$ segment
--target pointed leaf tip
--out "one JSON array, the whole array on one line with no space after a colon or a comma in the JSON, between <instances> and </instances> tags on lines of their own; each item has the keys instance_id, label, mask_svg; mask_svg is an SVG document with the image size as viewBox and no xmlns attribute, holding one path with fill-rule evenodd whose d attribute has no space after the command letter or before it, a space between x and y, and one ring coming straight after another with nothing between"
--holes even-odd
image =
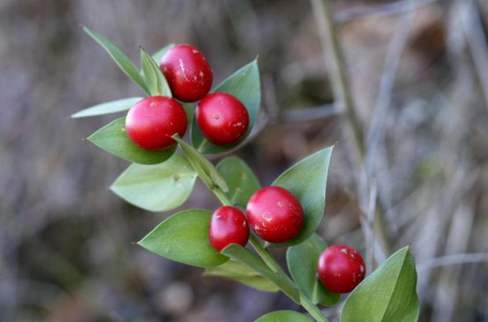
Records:
<instances>
[{"instance_id":1,"label":"pointed leaf tip","mask_svg":"<svg viewBox=\"0 0 488 322\"><path fill-rule=\"evenodd\" d=\"M83 30L104 49L121 70L135 83L149 95L149 91L146 85L145 81L133 63L125 53L111 41L109 39L85 26L84 25Z\"/></svg>"}]
</instances>

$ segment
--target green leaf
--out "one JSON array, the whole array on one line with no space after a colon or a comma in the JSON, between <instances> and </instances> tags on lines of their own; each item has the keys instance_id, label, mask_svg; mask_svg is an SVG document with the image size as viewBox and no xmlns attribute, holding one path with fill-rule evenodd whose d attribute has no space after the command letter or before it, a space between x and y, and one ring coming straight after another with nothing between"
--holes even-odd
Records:
<instances>
[{"instance_id":1,"label":"green leaf","mask_svg":"<svg viewBox=\"0 0 488 322\"><path fill-rule=\"evenodd\" d=\"M154 96L158 95L170 97L172 96L171 91L167 82L158 65L154 59L146 52L141 48L141 62L143 74L145 79L146 85L149 91L149 94Z\"/></svg>"},{"instance_id":2,"label":"green leaf","mask_svg":"<svg viewBox=\"0 0 488 322\"><path fill-rule=\"evenodd\" d=\"M171 147L163 150L153 151L141 149L131 141L126 132L125 127L125 117L121 117L102 127L87 138L91 142L100 148L116 156L129 161L142 164L154 164L163 162L172 156L175 150L175 147Z\"/></svg>"},{"instance_id":3,"label":"green leaf","mask_svg":"<svg viewBox=\"0 0 488 322\"><path fill-rule=\"evenodd\" d=\"M211 213L209 210L195 209L180 211L164 221L155 228L138 243L142 247L161 256L177 262L199 267L206 268L217 266L229 260L216 251L210 244L208 237L208 233L211 217Z\"/></svg>"},{"instance_id":4,"label":"green leaf","mask_svg":"<svg viewBox=\"0 0 488 322\"><path fill-rule=\"evenodd\" d=\"M277 311L266 314L254 321L257 322L312 322L311 318L310 320L306 315L293 311L289 310L283 310L281 311Z\"/></svg>"},{"instance_id":5,"label":"green leaf","mask_svg":"<svg viewBox=\"0 0 488 322\"><path fill-rule=\"evenodd\" d=\"M123 72L134 82L142 88L145 92L149 94L148 89L143 78L140 74L138 69L134 65L132 61L115 45L111 41L100 34L93 31L86 27L83 27L84 31L102 47L103 47L110 56Z\"/></svg>"},{"instance_id":6,"label":"green leaf","mask_svg":"<svg viewBox=\"0 0 488 322\"><path fill-rule=\"evenodd\" d=\"M288 169L283 173L274 181L273 185L282 187L290 191L299 199L304 211L304 226L299 235L290 242L279 244L280 247L297 244L308 238L317 230L324 215L325 208L326 188L329 165L333 147L328 147L313 154L300 161Z\"/></svg>"},{"instance_id":7,"label":"green leaf","mask_svg":"<svg viewBox=\"0 0 488 322\"><path fill-rule=\"evenodd\" d=\"M309 238L300 244L288 248L287 253L287 262L288 268L299 289L315 304L319 303L328 306L335 304L340 299L340 294L335 294L330 292L324 288L317 278L317 264L320 255L327 245L325 243L318 235L314 234Z\"/></svg>"},{"instance_id":8,"label":"green leaf","mask_svg":"<svg viewBox=\"0 0 488 322\"><path fill-rule=\"evenodd\" d=\"M196 179L196 174L184 157L174 154L170 159L163 163L152 165L148 165L132 164L118 177L111 187L111 190L120 197L130 203L146 210L157 212L171 210L180 206L187 200L191 193Z\"/></svg>"},{"instance_id":9,"label":"green leaf","mask_svg":"<svg viewBox=\"0 0 488 322\"><path fill-rule=\"evenodd\" d=\"M223 192L228 192L229 189L225 181L210 161L207 159L200 153L182 139L177 136L172 137L178 142L188 161L190 163L201 179L207 186L211 188L215 186L219 187Z\"/></svg>"},{"instance_id":10,"label":"green leaf","mask_svg":"<svg viewBox=\"0 0 488 322\"><path fill-rule=\"evenodd\" d=\"M212 90L212 92L224 92L229 93L236 97L244 104L248 111L250 119L250 123L248 129L248 134L255 123L260 108L261 96L259 69L257 61L256 59L238 70L222 82L222 83ZM215 145L205 139L198 126L195 119L192 121L191 133L192 143L200 152L207 154L213 154L220 153L233 148L240 143L229 145Z\"/></svg>"},{"instance_id":11,"label":"green leaf","mask_svg":"<svg viewBox=\"0 0 488 322\"><path fill-rule=\"evenodd\" d=\"M244 264L231 260L219 266L212 268L210 268L205 271L204 276L222 277L227 278L256 289L267 292L277 292L279 289L275 284L262 276Z\"/></svg>"},{"instance_id":12,"label":"green leaf","mask_svg":"<svg viewBox=\"0 0 488 322\"><path fill-rule=\"evenodd\" d=\"M417 278L414 260L410 252L408 247L404 247L395 253L389 258L377 269L364 280L348 297L343 307L341 319L341 322L388 322L392 321L399 322L417 322L419 314L419 303L416 291L416 282Z\"/></svg>"},{"instance_id":13,"label":"green leaf","mask_svg":"<svg viewBox=\"0 0 488 322\"><path fill-rule=\"evenodd\" d=\"M175 46L174 44L170 44L162 48L152 55L152 57L158 64L162 59L162 58L169 49Z\"/></svg>"},{"instance_id":14,"label":"green leaf","mask_svg":"<svg viewBox=\"0 0 488 322\"><path fill-rule=\"evenodd\" d=\"M262 260L253 253L246 248L236 244L231 244L225 248L222 252L225 255L236 261L239 261L243 263L260 275L271 281L276 285L286 294L293 300L297 303L300 303L299 295L296 289L291 282L284 276L277 274L270 270Z\"/></svg>"},{"instance_id":15,"label":"green leaf","mask_svg":"<svg viewBox=\"0 0 488 322\"><path fill-rule=\"evenodd\" d=\"M80 118L87 117L96 116L114 113L125 111L129 109L142 99L142 97L133 97L131 98L121 99L103 103L81 110L76 113L71 115L72 118Z\"/></svg>"},{"instance_id":16,"label":"green leaf","mask_svg":"<svg viewBox=\"0 0 488 322\"><path fill-rule=\"evenodd\" d=\"M243 160L235 156L231 156L223 159L217 165L217 169L225 180L229 188L227 195L232 204L245 208L249 199L254 192L260 188L260 183L251 169Z\"/></svg>"}]
</instances>

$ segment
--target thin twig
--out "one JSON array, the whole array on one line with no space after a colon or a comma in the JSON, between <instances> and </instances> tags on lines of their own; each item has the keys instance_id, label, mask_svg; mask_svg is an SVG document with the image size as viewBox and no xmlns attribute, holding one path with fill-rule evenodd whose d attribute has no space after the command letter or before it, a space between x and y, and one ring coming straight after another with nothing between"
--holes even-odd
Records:
<instances>
[{"instance_id":1,"label":"thin twig","mask_svg":"<svg viewBox=\"0 0 488 322\"><path fill-rule=\"evenodd\" d=\"M438 0L427 0L417 1L413 7L409 4L410 0L401 0L391 3L381 4L377 5L359 6L344 10L339 12L334 15L334 20L338 23L342 23L347 22L351 20L372 17L386 16L388 15L401 14L421 8L425 6L430 5L436 2L441 2Z\"/></svg>"},{"instance_id":2,"label":"thin twig","mask_svg":"<svg viewBox=\"0 0 488 322\"><path fill-rule=\"evenodd\" d=\"M346 68L341 46L340 46L333 19L333 15L330 0L311 0L317 23L326 62L329 66L331 82L332 82L335 94L336 106L339 110L344 109L345 113L346 128L350 129L354 150L354 158L358 168L362 173L365 151L363 127L357 113L348 78L346 72ZM376 219L374 225L375 235L380 243L384 254L388 254L390 249L390 244L387 232L385 228L383 215L384 211L378 206Z\"/></svg>"},{"instance_id":3,"label":"thin twig","mask_svg":"<svg viewBox=\"0 0 488 322\"><path fill-rule=\"evenodd\" d=\"M406 46L411 25L412 18L412 14L408 13L398 22L388 47L380 83L376 104L367 133L366 138L367 149L365 159L365 165L366 177L379 183L379 194L378 209L381 210L391 208L391 198L388 193L391 189L386 184L389 180L380 181L380 174L390 170L388 160L380 144L384 141L386 122L389 108L391 105L392 95L396 77L402 54ZM361 195L368 196L367 189L366 180L362 180L361 189ZM412 9L418 1L412 0L408 0L407 3ZM382 211L386 218L387 211ZM384 220L379 215L378 220ZM386 173L385 175L388 179L390 176Z\"/></svg>"},{"instance_id":4,"label":"thin twig","mask_svg":"<svg viewBox=\"0 0 488 322\"><path fill-rule=\"evenodd\" d=\"M488 70L488 44L486 37L480 12L479 4L474 0L465 0L457 2L460 8L459 13L465 35L475 67L475 72L477 75L480 82L485 101L485 104L488 108L488 73L485 72Z\"/></svg>"},{"instance_id":5,"label":"thin twig","mask_svg":"<svg viewBox=\"0 0 488 322\"><path fill-rule=\"evenodd\" d=\"M433 302L432 321L436 322L454 321L454 312L456 308L456 303L458 299L460 283L459 282L461 277L462 267L457 266L453 267L444 267L435 278L439 281L435 289L435 293ZM473 200L468 200L465 204L461 206L451 218L450 226L446 241L445 250L445 254L454 254L465 253L467 250L474 222L473 210L471 206Z\"/></svg>"},{"instance_id":6,"label":"thin twig","mask_svg":"<svg viewBox=\"0 0 488 322\"><path fill-rule=\"evenodd\" d=\"M336 106L339 110L344 109L350 130L351 130L355 149L356 160L361 163L364 153L363 130L359 117L356 112L354 100L350 90L350 86L343 57L342 49L339 43L332 16L333 16L330 0L311 0L317 23L324 54L329 65L331 80L334 87Z\"/></svg>"},{"instance_id":7,"label":"thin twig","mask_svg":"<svg viewBox=\"0 0 488 322\"><path fill-rule=\"evenodd\" d=\"M318 121L327 118L341 114L340 111L336 108L334 104L326 104L319 106L315 107L311 107L296 109L292 109L283 113L281 120L286 123L301 123Z\"/></svg>"},{"instance_id":8,"label":"thin twig","mask_svg":"<svg viewBox=\"0 0 488 322\"><path fill-rule=\"evenodd\" d=\"M417 265L417 271L425 271L444 266L455 265L472 264L488 262L488 253L467 253L465 254L458 254L450 255L434 258L430 260L424 262Z\"/></svg>"},{"instance_id":9,"label":"thin twig","mask_svg":"<svg viewBox=\"0 0 488 322\"><path fill-rule=\"evenodd\" d=\"M374 184L371 185L367 210L361 211L360 219L361 223L361 228L363 232L366 242L365 241L366 255L366 264L368 268L372 268L374 263L375 255L376 241L375 243L376 238L374 230L374 219L376 212L377 190L377 186ZM378 251L382 251L381 249Z\"/></svg>"}]
</instances>

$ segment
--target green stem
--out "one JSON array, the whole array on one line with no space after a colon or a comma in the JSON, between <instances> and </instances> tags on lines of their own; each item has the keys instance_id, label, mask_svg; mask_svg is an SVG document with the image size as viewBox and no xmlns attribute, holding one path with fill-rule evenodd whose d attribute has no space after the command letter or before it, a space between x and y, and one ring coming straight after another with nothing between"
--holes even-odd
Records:
<instances>
[{"instance_id":1,"label":"green stem","mask_svg":"<svg viewBox=\"0 0 488 322\"><path fill-rule=\"evenodd\" d=\"M276 273L280 273L284 271L282 269L280 266L275 260L272 256L264 247L258 239L252 233L249 240L252 245L258 254L266 264L272 271Z\"/></svg>"},{"instance_id":2,"label":"green stem","mask_svg":"<svg viewBox=\"0 0 488 322\"><path fill-rule=\"evenodd\" d=\"M300 303L305 310L318 322L329 322L329 321L322 313L318 308L317 306L312 303L309 299L302 294L300 294Z\"/></svg>"},{"instance_id":3,"label":"green stem","mask_svg":"<svg viewBox=\"0 0 488 322\"><path fill-rule=\"evenodd\" d=\"M217 187L212 187L214 188L209 187L209 188L214 194L220 202L224 205L232 205L232 203L221 189Z\"/></svg>"}]
</instances>

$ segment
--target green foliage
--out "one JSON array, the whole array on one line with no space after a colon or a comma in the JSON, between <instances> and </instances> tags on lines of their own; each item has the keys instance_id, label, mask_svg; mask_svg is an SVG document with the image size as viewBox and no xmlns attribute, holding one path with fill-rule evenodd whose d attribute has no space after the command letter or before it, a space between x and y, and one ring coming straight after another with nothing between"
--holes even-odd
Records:
<instances>
[{"instance_id":1,"label":"green foliage","mask_svg":"<svg viewBox=\"0 0 488 322\"><path fill-rule=\"evenodd\" d=\"M125 127L125 117L121 117L102 127L87 138L91 142L100 148L116 156L129 161L141 164L154 164L163 162L172 156L175 150L175 147L171 147L163 150L151 151L140 148L131 141L126 132Z\"/></svg>"},{"instance_id":2,"label":"green foliage","mask_svg":"<svg viewBox=\"0 0 488 322\"><path fill-rule=\"evenodd\" d=\"M251 268L240 262L230 260L225 263L219 266L212 268L207 269L204 274L206 276L224 277L256 289L267 292L277 292L279 289L275 284L261 275Z\"/></svg>"},{"instance_id":3,"label":"green foliage","mask_svg":"<svg viewBox=\"0 0 488 322\"><path fill-rule=\"evenodd\" d=\"M341 294L335 294L330 292L324 288L317 278L317 265L319 257L322 252L326 247L325 243L318 235L314 234L310 238L299 244L288 248L287 253L287 263L289 271L300 290L315 304L319 303L325 305L334 305L339 299Z\"/></svg>"},{"instance_id":4,"label":"green foliage","mask_svg":"<svg viewBox=\"0 0 488 322\"><path fill-rule=\"evenodd\" d=\"M418 297L416 293L416 282L417 278L414 261L411 255L408 247L404 247L391 256L376 270L365 279L348 297L345 303L342 311L341 322L361 322L365 321L372 322L414 322L418 321L419 309Z\"/></svg>"},{"instance_id":5,"label":"green foliage","mask_svg":"<svg viewBox=\"0 0 488 322\"><path fill-rule=\"evenodd\" d=\"M258 258L255 254L251 252L247 249L239 245L235 244L231 244L222 251L223 254L236 261L239 261L243 263L254 270L255 272L271 281L276 285L287 295L297 303L300 301L298 292L291 282L285 277L270 270L262 260Z\"/></svg>"},{"instance_id":6,"label":"green foliage","mask_svg":"<svg viewBox=\"0 0 488 322\"><path fill-rule=\"evenodd\" d=\"M120 175L111 187L111 190L120 197L130 203L146 210L158 212L171 210L180 206L187 200L192 191L196 178L196 174L184 157L174 154L170 159L163 163L152 165L147 165L133 164Z\"/></svg>"},{"instance_id":7,"label":"green foliage","mask_svg":"<svg viewBox=\"0 0 488 322\"><path fill-rule=\"evenodd\" d=\"M93 31L86 27L84 27L84 31L92 38L102 47L104 48L109 55L124 73L134 82L138 85L148 94L150 94L145 82L138 69L134 65L132 61L114 44L111 41L100 34Z\"/></svg>"},{"instance_id":8,"label":"green foliage","mask_svg":"<svg viewBox=\"0 0 488 322\"><path fill-rule=\"evenodd\" d=\"M150 95L155 96L157 95L170 97L172 96L171 91L167 82L158 65L154 59L145 51L142 48L140 51L141 59L141 63L143 75Z\"/></svg>"},{"instance_id":9,"label":"green foliage","mask_svg":"<svg viewBox=\"0 0 488 322\"><path fill-rule=\"evenodd\" d=\"M208 233L211 216L211 212L207 210L195 209L190 209L179 212L162 222L138 243L142 247L161 256L177 262L199 267L206 268L217 266L227 261L227 258L218 253L210 244L208 237Z\"/></svg>"},{"instance_id":10,"label":"green foliage","mask_svg":"<svg viewBox=\"0 0 488 322\"><path fill-rule=\"evenodd\" d=\"M280 246L287 246L297 244L302 242L311 236L317 229L324 215L325 208L326 188L329 165L333 148L328 147L313 154L300 161L288 169L275 180L273 185L280 186L290 191L299 199L304 211L304 227L298 236L290 242L280 244Z\"/></svg>"},{"instance_id":11,"label":"green foliage","mask_svg":"<svg viewBox=\"0 0 488 322\"><path fill-rule=\"evenodd\" d=\"M235 156L229 156L220 161L217 165L217 169L227 183L229 190L227 195L233 205L236 205L240 207L245 208L249 199L254 192L260 188L260 183L253 172L243 160Z\"/></svg>"},{"instance_id":12,"label":"green foliage","mask_svg":"<svg viewBox=\"0 0 488 322\"><path fill-rule=\"evenodd\" d=\"M255 60L238 70L226 79L211 92L225 92L231 94L240 100L245 106L249 114L250 120L248 131L248 134L255 123L260 107L261 97L261 93L259 71L257 60ZM238 144L222 146L213 144L204 138L194 118L191 128L191 132L192 144L201 152L207 154L213 154L220 153L233 148Z\"/></svg>"},{"instance_id":13,"label":"green foliage","mask_svg":"<svg viewBox=\"0 0 488 322\"><path fill-rule=\"evenodd\" d=\"M150 251L174 261L207 269L204 275L228 278L262 291L275 292L280 290L296 303L301 305L318 321L328 321L314 304L333 305L339 300L339 295L328 292L317 279L316 273L318 258L327 245L315 233L324 215L327 178L332 151L331 146L308 156L285 171L272 183L290 191L298 198L304 210L304 227L298 236L290 242L274 245L280 247L288 247L287 262L292 281L253 234L251 241L260 257L248 249L236 244L231 244L220 253L211 246L208 238L211 210L193 209L178 212L161 223L137 243ZM237 157L226 157L216 167L202 154L218 154L235 148L239 143L228 146L213 145L204 138L193 116L195 107L191 104L183 104L191 124L191 145L175 135L183 155L175 154L176 146L162 150L152 151L141 149L130 140L125 129L125 117L118 118L90 135L88 140L107 152L133 163L119 176L111 187L114 193L135 206L151 211L167 211L181 206L191 194L197 175L217 196L224 204L231 204L245 208L250 197L260 186L259 181L245 162ZM416 322L419 314L419 305L416 290L416 274L414 261L407 247L394 254L360 284L348 297L343 307L341 322ZM85 27L85 32L103 47L123 72L149 95L171 96L171 91L158 63L172 44L161 49L152 56L141 49L141 70L137 69L128 57L109 40ZM249 135L259 113L261 93L258 63L254 60L231 75L215 88L213 92L227 92L237 97L247 107L250 117ZM139 101L141 97L132 97L99 104L73 114L73 118L101 115L126 111ZM306 315L292 311L276 311L261 317L254 322L311 322Z\"/></svg>"},{"instance_id":14,"label":"green foliage","mask_svg":"<svg viewBox=\"0 0 488 322\"><path fill-rule=\"evenodd\" d=\"M71 116L73 118L79 118L96 116L114 113L125 111L129 109L142 99L142 97L134 97L130 98L122 99L101 103L82 110L76 113Z\"/></svg>"},{"instance_id":15,"label":"green foliage","mask_svg":"<svg viewBox=\"0 0 488 322\"><path fill-rule=\"evenodd\" d=\"M281 311L277 311L266 314L254 321L256 322L313 322L306 315L293 311L287 310L283 310Z\"/></svg>"}]
</instances>

